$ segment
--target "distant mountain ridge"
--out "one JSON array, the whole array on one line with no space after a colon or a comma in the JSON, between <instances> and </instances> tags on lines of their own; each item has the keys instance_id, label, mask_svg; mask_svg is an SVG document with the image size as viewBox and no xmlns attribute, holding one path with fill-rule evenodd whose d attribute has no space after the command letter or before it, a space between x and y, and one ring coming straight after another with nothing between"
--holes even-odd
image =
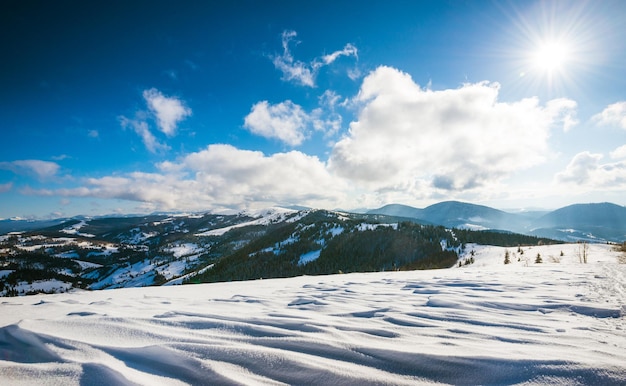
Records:
<instances>
[{"instance_id":1,"label":"distant mountain ridge","mask_svg":"<svg viewBox=\"0 0 626 386\"><path fill-rule=\"evenodd\" d=\"M567 241L608 241L621 242L626 240L626 207L610 203L573 204L544 214L540 212L524 213L512 213L503 211L486 206L456 201L445 201L422 209L398 204L392 204L368 211L368 214L390 215L418 219L426 223L430 223L452 228L462 228L478 230L500 230L552 238Z\"/></svg>"}]
</instances>

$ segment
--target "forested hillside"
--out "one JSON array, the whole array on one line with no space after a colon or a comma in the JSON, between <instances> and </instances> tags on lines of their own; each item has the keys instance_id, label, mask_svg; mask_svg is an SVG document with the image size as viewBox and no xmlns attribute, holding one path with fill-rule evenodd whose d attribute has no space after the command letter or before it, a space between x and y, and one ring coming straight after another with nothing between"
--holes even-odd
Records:
<instances>
[{"instance_id":1,"label":"forested hillside","mask_svg":"<svg viewBox=\"0 0 626 386\"><path fill-rule=\"evenodd\" d=\"M27 294L64 292L74 288L99 289L239 280L307 275L394 270L447 268L455 264L466 243L477 243L505 246L534 245L553 241L518 234L450 229L392 216L347 213L321 210L291 210L276 208L255 213L241 213L229 215L206 214L88 219L75 219L44 229L0 235L0 295L6 296Z\"/></svg>"}]
</instances>

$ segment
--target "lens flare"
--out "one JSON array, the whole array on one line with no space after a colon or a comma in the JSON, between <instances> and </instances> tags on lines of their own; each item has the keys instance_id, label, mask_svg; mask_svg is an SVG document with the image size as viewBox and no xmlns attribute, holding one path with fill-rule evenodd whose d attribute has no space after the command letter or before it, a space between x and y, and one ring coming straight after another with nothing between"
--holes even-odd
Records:
<instances>
[{"instance_id":1,"label":"lens flare","mask_svg":"<svg viewBox=\"0 0 626 386\"><path fill-rule=\"evenodd\" d=\"M541 44L532 55L531 60L536 70L552 72L563 70L568 60L568 52L567 45L561 42L555 41L551 41Z\"/></svg>"}]
</instances>

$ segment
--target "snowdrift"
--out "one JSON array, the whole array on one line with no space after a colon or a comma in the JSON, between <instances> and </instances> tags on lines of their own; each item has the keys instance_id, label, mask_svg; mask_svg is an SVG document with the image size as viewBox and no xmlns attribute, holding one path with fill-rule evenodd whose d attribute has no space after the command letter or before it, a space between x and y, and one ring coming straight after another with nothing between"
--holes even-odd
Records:
<instances>
[{"instance_id":1,"label":"snowdrift","mask_svg":"<svg viewBox=\"0 0 626 386\"><path fill-rule=\"evenodd\" d=\"M523 254L510 248L511 264L503 265L505 248L472 246L474 263L444 270L335 275L183 286L125 289L0 299L0 384L61 384L65 385L118 384L164 385L201 384L360 384L581 384L614 385L626 383L626 265L619 263L619 254L606 245L590 245L588 264L580 264L576 244L523 248ZM534 263L537 253L544 262Z\"/></svg>"}]
</instances>

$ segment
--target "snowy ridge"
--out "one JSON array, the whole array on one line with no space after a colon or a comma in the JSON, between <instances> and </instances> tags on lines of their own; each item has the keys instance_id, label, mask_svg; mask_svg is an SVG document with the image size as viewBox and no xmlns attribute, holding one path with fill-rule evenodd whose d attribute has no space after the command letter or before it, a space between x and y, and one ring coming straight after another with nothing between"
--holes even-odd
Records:
<instances>
[{"instance_id":1,"label":"snowy ridge","mask_svg":"<svg viewBox=\"0 0 626 386\"><path fill-rule=\"evenodd\" d=\"M502 264L506 248L472 245L465 249L473 255L475 263L444 270L335 275L185 286L140 288L3 299L2 307L12 311L0 313L0 384L24 383L77 385L90 383L157 385L186 384L386 384L403 385L426 384L582 384L623 385L626 373L626 265L618 263L621 255L604 244L590 245L588 264L579 263L576 244L524 248L523 256L544 256L544 262L526 264L512 257L512 264Z\"/></svg>"},{"instance_id":2,"label":"snowy ridge","mask_svg":"<svg viewBox=\"0 0 626 386\"><path fill-rule=\"evenodd\" d=\"M81 221L69 227L63 228L60 232L66 233L67 234L74 235L91 238L95 237L96 236L92 234L82 233L80 231L81 228L87 225L87 223L85 220L81 220Z\"/></svg>"},{"instance_id":3,"label":"snowy ridge","mask_svg":"<svg viewBox=\"0 0 626 386\"><path fill-rule=\"evenodd\" d=\"M197 236L220 236L233 229L256 225L267 225L273 222L285 221L289 222L293 222L298 220L307 213L303 213L290 219L287 218L298 212L297 211L284 208L276 207L272 208L254 211L244 211L239 213L239 216L244 217L252 217L254 220L249 221L222 228L214 229L208 231L194 234Z\"/></svg>"}]
</instances>

